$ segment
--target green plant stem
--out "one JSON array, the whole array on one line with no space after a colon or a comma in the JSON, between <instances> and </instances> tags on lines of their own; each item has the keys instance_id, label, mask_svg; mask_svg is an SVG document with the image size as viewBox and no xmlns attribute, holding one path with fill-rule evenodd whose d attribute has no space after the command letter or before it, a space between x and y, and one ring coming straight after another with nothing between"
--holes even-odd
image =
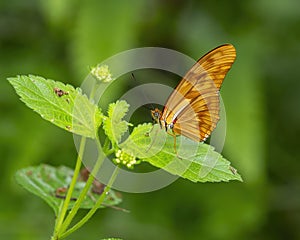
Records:
<instances>
[{"instance_id":1,"label":"green plant stem","mask_svg":"<svg viewBox=\"0 0 300 240\"><path fill-rule=\"evenodd\" d=\"M105 153L110 151L106 150L104 154L103 154L100 142L98 138L96 140L97 144L98 152L99 155L92 171L90 174L88 179L86 183L74 205L67 217L63 223L61 228L59 232L60 237L64 235L64 233L71 223L73 219L78 211L88 192L94 180L95 176L99 170L107 153Z\"/></svg>"},{"instance_id":2,"label":"green plant stem","mask_svg":"<svg viewBox=\"0 0 300 240\"><path fill-rule=\"evenodd\" d=\"M66 214L72 195L78 176L79 175L82 162L82 159L86 143L86 138L84 137L83 136L80 142L79 151L77 158L76 165L75 167L73 176L69 187L68 190L65 200L57 218L57 219L54 230L54 238L59 233Z\"/></svg>"},{"instance_id":3,"label":"green plant stem","mask_svg":"<svg viewBox=\"0 0 300 240\"><path fill-rule=\"evenodd\" d=\"M54 233L52 239L58 239L58 235L61 231L61 228L64 221L65 217L74 189L78 176L79 175L82 163L82 159L85 148L86 142L86 138L82 136L80 143L79 150L77 158L73 176L64 202L62 206L56 219L54 230ZM91 90L89 98L92 99L94 98L96 91L99 86L99 82L96 82Z\"/></svg>"},{"instance_id":4,"label":"green plant stem","mask_svg":"<svg viewBox=\"0 0 300 240\"><path fill-rule=\"evenodd\" d=\"M58 222L60 221L60 217L62 212L63 204L64 206L64 201L62 201L59 207L59 208L56 218L55 222L54 233L58 231L55 230L57 230ZM53 235L54 237L54 234Z\"/></svg>"},{"instance_id":5,"label":"green plant stem","mask_svg":"<svg viewBox=\"0 0 300 240\"><path fill-rule=\"evenodd\" d=\"M90 219L100 206L103 202L106 196L109 192L111 188L111 187L115 180L118 174L119 169L120 168L116 167L113 172L108 183L103 192L93 207L80 221L67 231L62 234L61 236L62 238L66 237L70 234L75 231L83 225Z\"/></svg>"},{"instance_id":6,"label":"green plant stem","mask_svg":"<svg viewBox=\"0 0 300 240\"><path fill-rule=\"evenodd\" d=\"M93 88L91 90L89 97L89 99L94 101L96 99L94 99L96 92L98 88L101 84L100 82L96 80L96 82L94 84Z\"/></svg>"},{"instance_id":7,"label":"green plant stem","mask_svg":"<svg viewBox=\"0 0 300 240\"><path fill-rule=\"evenodd\" d=\"M65 232L68 227L78 211L82 202L83 202L94 180L94 170L99 170L103 161L102 160L104 159L98 159L95 165L93 170L89 176L89 177L85 185L80 194L73 207L69 213L62 226L60 230L59 235L60 235Z\"/></svg>"}]
</instances>

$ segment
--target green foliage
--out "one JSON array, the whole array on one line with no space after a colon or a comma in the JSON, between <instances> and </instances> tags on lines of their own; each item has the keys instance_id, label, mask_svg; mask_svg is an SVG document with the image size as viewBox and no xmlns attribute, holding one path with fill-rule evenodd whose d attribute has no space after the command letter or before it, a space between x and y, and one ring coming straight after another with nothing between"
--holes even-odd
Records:
<instances>
[{"instance_id":1,"label":"green foliage","mask_svg":"<svg viewBox=\"0 0 300 240\"><path fill-rule=\"evenodd\" d=\"M146 162L148 162L154 166L161 168L170 173L187 179L194 182L216 182L234 180L242 181L241 176L230 166L230 162L223 158L222 155L215 151L213 147L204 143L196 144L192 141L184 137L180 136L177 137L178 146L176 145L178 153L176 153L174 149L174 138L168 134L157 125L143 124L135 128L130 136L121 146L125 152L130 152L135 154L139 158ZM166 140L164 144L164 139Z\"/></svg>"},{"instance_id":2,"label":"green foliage","mask_svg":"<svg viewBox=\"0 0 300 240\"><path fill-rule=\"evenodd\" d=\"M66 192L62 193L59 192L59 189L67 189L70 184L73 174L73 170L67 167L63 166L57 167L58 168L47 165L43 164L35 167L30 167L22 169L16 172L15 177L18 183L27 190L32 193L43 199L54 210L56 217L58 214L58 212L66 194ZM99 194L94 192L91 189L80 206L80 208L89 209L93 207L96 201L99 197ZM112 190L107 194L103 203L106 206L111 206L119 204L121 202L121 198ZM84 181L79 179L76 184L72 197L73 200L68 207L70 210L73 206L74 200L78 198L82 190L85 185ZM101 207L105 207L102 204Z\"/></svg>"},{"instance_id":3,"label":"green foliage","mask_svg":"<svg viewBox=\"0 0 300 240\"><path fill-rule=\"evenodd\" d=\"M82 136L75 169L74 171L64 166L57 168L46 165L42 165L35 167L30 167L20 170L16 174L17 182L30 192L40 197L50 205L54 211L57 218L52 239L64 238L85 224L102 205L112 206L120 203L121 199L110 189L120 169L116 167L106 187L101 184L100 197L90 189L95 181L94 177L103 163L103 157L100 153L91 172L84 182L78 179L81 164L81 160L85 149L86 137L95 138L97 150L101 150L98 132L102 119L104 132L107 137L103 148L106 155L115 154L113 161L118 165L123 165L131 169L142 161L147 162L170 173L194 182L217 182L233 180L242 181L241 177L228 161L207 144L194 142L182 136L175 138L168 134L157 125L147 124L140 125L133 129L132 133L124 142L120 144L122 137L128 130L129 123L123 120L129 109L129 104L124 100L109 104L108 116L102 115L100 109L87 98L80 90L68 85L51 80L47 80L41 77L31 75L27 76L19 76L7 79L13 86L23 102L29 107L38 113L45 119L66 130ZM70 225L80 207L90 209L88 213L71 228ZM104 73L112 79L108 67ZM99 82L93 88L100 87L103 83ZM72 210L67 214L68 209Z\"/></svg>"},{"instance_id":4,"label":"green foliage","mask_svg":"<svg viewBox=\"0 0 300 240\"><path fill-rule=\"evenodd\" d=\"M37 76L31 75L27 76L19 76L8 79L24 103L47 120L59 127L82 136L74 172L66 167L55 168L45 165L26 168L18 171L16 175L17 182L26 189L45 200L53 209L57 217L53 235L53 239L65 238L86 223L102 205L111 206L118 204L121 200L110 189L117 176L119 168L116 167L107 184L101 190L100 197L89 189L95 181L94 177L101 167L105 156L99 154L91 172L85 182L77 180L80 170L82 157L85 150L86 137L95 138L97 150L101 149L98 130L103 120L103 128L106 138L103 149L106 156L115 154L114 162L118 165L123 165L131 169L142 161L147 162L170 173L194 182L217 182L233 180L242 181L241 177L234 168L230 166L230 162L225 159L209 145L192 141L182 136L175 137L168 134L157 125L145 124L137 126L126 140L121 144L122 137L128 130L129 123L123 120L129 109L129 104L124 100L109 104L108 116L103 115L97 105L91 102L81 90L65 84ZM88 213L72 227L69 226L80 208L90 209ZM97 72L101 80L113 79L107 67ZM106 81L101 81L94 85L92 92ZM68 209L72 210L67 213Z\"/></svg>"},{"instance_id":5,"label":"green foliage","mask_svg":"<svg viewBox=\"0 0 300 240\"><path fill-rule=\"evenodd\" d=\"M129 105L126 101L122 100L123 101L118 101L115 103L111 103L109 106L108 113L108 117L104 119L103 126L104 129L106 134L113 144L115 143L119 143L120 142L123 135L128 129L128 127L129 123L128 123L124 120L122 120L128 111Z\"/></svg>"},{"instance_id":6,"label":"green foliage","mask_svg":"<svg viewBox=\"0 0 300 240\"><path fill-rule=\"evenodd\" d=\"M235 169L231 167L229 162L218 153L214 151L213 147L203 143L196 143L182 136L177 137L176 153L174 147L174 138L160 129L158 125L144 124L135 128L129 138L121 144L119 144L123 135L127 131L130 124L123 119L128 111L129 105L125 100L119 101L109 104L108 117L103 116L97 106L90 102L86 95L82 94L80 89L74 89L71 85L67 85L40 77L29 75L31 76L20 76L9 79L10 83L14 86L22 101L35 111L39 113L42 117L58 126L80 135L88 137L96 138L96 131L99 127L103 117L103 128L113 147L113 151L118 151L120 147L123 152L132 155L133 159L138 158L170 173L187 179L196 182L216 182L234 180L243 181ZM134 160L134 164L125 163L131 168L135 164L140 163Z\"/></svg>"},{"instance_id":7,"label":"green foliage","mask_svg":"<svg viewBox=\"0 0 300 240\"><path fill-rule=\"evenodd\" d=\"M42 78L42 77L30 75L28 76L23 75L8 79L13 86L23 102L29 107L39 114L44 118L57 126L73 133L87 137L94 138L96 137L97 132L102 120L102 114L98 107L89 100L86 95L82 94L81 89L77 88L77 89L70 85L66 85L60 82Z\"/></svg>"}]
</instances>

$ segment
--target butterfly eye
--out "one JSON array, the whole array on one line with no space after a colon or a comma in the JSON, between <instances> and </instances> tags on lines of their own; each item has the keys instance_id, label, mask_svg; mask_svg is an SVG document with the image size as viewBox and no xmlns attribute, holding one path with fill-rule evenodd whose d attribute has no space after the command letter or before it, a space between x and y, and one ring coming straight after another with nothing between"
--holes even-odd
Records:
<instances>
[{"instance_id":1,"label":"butterfly eye","mask_svg":"<svg viewBox=\"0 0 300 240\"><path fill-rule=\"evenodd\" d=\"M156 108L155 110L151 110L151 114L153 119L158 122L161 116L161 111L160 110Z\"/></svg>"}]
</instances>

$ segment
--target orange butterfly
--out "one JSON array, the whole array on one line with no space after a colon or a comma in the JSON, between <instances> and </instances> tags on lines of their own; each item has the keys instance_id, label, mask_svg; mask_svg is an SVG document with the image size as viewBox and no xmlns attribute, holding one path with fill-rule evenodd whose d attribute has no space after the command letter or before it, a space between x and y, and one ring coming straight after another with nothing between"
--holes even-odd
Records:
<instances>
[{"instance_id":1,"label":"orange butterfly","mask_svg":"<svg viewBox=\"0 0 300 240\"><path fill-rule=\"evenodd\" d=\"M236 51L232 44L224 44L212 50L202 57L197 62L186 74L169 97L162 111L158 109L151 110L152 118L170 134L174 137L174 147L176 153L176 135L182 135L198 142L205 141L210 135L215 128L219 119L219 112L220 108L219 103L219 91L226 74L231 67L236 57ZM169 133L168 130L173 132Z\"/></svg>"}]
</instances>

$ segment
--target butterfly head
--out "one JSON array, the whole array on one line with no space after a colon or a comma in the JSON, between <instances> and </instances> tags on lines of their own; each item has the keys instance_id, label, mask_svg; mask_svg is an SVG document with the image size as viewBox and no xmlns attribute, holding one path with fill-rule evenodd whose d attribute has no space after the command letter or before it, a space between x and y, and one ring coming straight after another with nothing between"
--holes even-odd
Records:
<instances>
[{"instance_id":1,"label":"butterfly head","mask_svg":"<svg viewBox=\"0 0 300 240\"><path fill-rule=\"evenodd\" d=\"M172 130L174 126L174 123L176 122L172 122L168 124L165 119L162 119L162 111L161 111L157 108L153 109L155 110L151 110L151 114L154 121L160 125L160 127L166 128L165 129L167 132L170 128Z\"/></svg>"},{"instance_id":2,"label":"butterfly head","mask_svg":"<svg viewBox=\"0 0 300 240\"><path fill-rule=\"evenodd\" d=\"M151 115L154 121L158 123L160 122L160 120L162 113L158 108L153 109L155 110L151 110Z\"/></svg>"}]
</instances>

